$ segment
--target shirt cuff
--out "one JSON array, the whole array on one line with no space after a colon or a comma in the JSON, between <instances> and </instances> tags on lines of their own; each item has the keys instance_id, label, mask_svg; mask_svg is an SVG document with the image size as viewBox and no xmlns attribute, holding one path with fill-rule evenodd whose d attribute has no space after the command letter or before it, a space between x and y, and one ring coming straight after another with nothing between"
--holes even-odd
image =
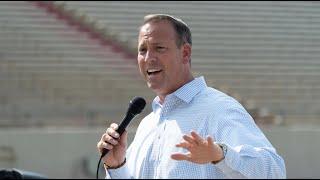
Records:
<instances>
[{"instance_id":1,"label":"shirt cuff","mask_svg":"<svg viewBox=\"0 0 320 180\"><path fill-rule=\"evenodd\" d=\"M228 177L226 178L237 178L243 176L238 172L234 170L239 168L236 167L239 167L238 153L236 151L226 144L225 144L227 147L227 152L224 159L216 164L214 165L220 170L221 170L224 175ZM235 176L235 177L232 176L236 175Z\"/></svg>"},{"instance_id":2,"label":"shirt cuff","mask_svg":"<svg viewBox=\"0 0 320 180\"><path fill-rule=\"evenodd\" d=\"M122 167L115 169L106 169L106 179L129 179L131 178L128 170L127 163L125 163Z\"/></svg>"}]
</instances>

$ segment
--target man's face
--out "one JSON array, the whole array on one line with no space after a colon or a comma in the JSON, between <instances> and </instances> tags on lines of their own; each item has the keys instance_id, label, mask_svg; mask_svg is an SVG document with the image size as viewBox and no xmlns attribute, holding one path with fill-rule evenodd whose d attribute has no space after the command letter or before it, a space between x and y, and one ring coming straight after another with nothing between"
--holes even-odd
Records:
<instances>
[{"instance_id":1,"label":"man's face","mask_svg":"<svg viewBox=\"0 0 320 180\"><path fill-rule=\"evenodd\" d=\"M141 27L139 34L138 51L138 63L141 75L143 76L147 83L148 87L155 91L159 95L166 95L171 93L180 87L184 82L186 78L186 70L185 65L189 66L189 58L190 53L186 52L186 49L191 51L190 47L185 48L185 45L183 45L179 48L177 47L176 40L176 35L173 27L169 21L160 21L158 22L150 22Z\"/></svg>"}]
</instances>

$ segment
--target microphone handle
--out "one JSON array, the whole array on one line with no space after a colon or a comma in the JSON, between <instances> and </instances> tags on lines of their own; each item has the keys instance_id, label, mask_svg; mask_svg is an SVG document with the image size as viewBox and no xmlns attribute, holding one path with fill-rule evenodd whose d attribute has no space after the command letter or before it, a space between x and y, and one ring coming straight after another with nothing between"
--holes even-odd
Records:
<instances>
[{"instance_id":1,"label":"microphone handle","mask_svg":"<svg viewBox=\"0 0 320 180\"><path fill-rule=\"evenodd\" d=\"M135 115L129 112L130 113L127 113L125 117L121 123L116 131L119 133L119 137L122 135L126 128L129 124L132 119L133 119Z\"/></svg>"},{"instance_id":2,"label":"microphone handle","mask_svg":"<svg viewBox=\"0 0 320 180\"><path fill-rule=\"evenodd\" d=\"M119 135L119 139L123 133L130 122L133 118L134 116L135 115L131 113L127 113L125 117L121 123L116 131L117 131ZM109 151L109 149L103 149L103 151L101 155L101 157L104 157Z\"/></svg>"}]
</instances>

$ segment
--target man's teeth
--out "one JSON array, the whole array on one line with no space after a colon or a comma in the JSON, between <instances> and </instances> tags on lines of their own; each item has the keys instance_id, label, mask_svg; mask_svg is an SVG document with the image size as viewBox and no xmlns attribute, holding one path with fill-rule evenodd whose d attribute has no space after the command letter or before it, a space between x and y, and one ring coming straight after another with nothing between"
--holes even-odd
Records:
<instances>
[{"instance_id":1,"label":"man's teeth","mask_svg":"<svg viewBox=\"0 0 320 180\"><path fill-rule=\"evenodd\" d=\"M149 73L152 73L160 71L160 70L151 69L151 70L146 71Z\"/></svg>"}]
</instances>

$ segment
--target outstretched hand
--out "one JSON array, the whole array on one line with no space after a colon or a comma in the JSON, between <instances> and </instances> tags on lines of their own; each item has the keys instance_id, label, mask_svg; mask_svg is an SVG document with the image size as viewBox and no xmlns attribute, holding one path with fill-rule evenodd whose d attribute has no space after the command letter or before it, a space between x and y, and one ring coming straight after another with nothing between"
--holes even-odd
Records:
<instances>
[{"instance_id":1,"label":"outstretched hand","mask_svg":"<svg viewBox=\"0 0 320 180\"><path fill-rule=\"evenodd\" d=\"M178 144L176 144L176 147L186 148L189 152L184 154L182 153L175 153L171 155L171 158L175 160L186 160L194 163L203 164L209 163L215 161L219 161L223 159L223 152L219 145L215 144L213 138L209 136L205 139L198 135L195 131L191 131L191 136L189 135L184 135L183 137L184 141L183 141Z\"/></svg>"}]
</instances>

